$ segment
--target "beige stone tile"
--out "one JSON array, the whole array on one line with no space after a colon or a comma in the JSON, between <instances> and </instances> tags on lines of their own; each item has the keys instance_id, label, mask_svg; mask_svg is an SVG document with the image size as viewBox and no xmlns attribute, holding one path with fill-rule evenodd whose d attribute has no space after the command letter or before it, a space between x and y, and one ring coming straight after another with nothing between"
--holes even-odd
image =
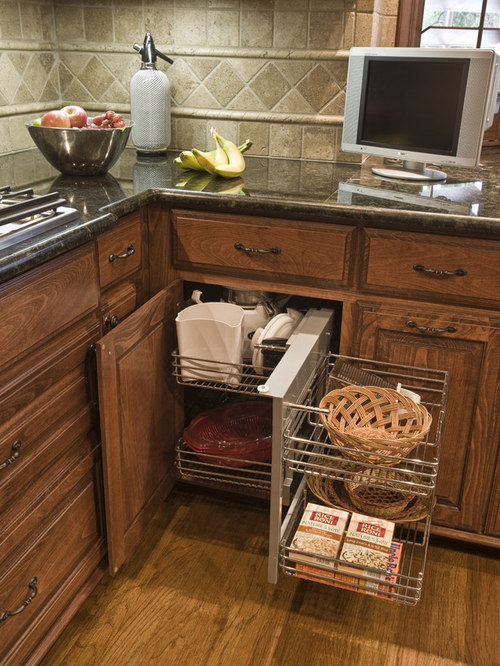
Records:
<instances>
[{"instance_id":1,"label":"beige stone tile","mask_svg":"<svg viewBox=\"0 0 500 666\"><path fill-rule=\"evenodd\" d=\"M13 102L15 104L27 104L36 101L32 94L23 81L21 81L16 92Z\"/></svg>"},{"instance_id":2,"label":"beige stone tile","mask_svg":"<svg viewBox=\"0 0 500 666\"><path fill-rule=\"evenodd\" d=\"M174 13L173 36L174 45L182 47L187 46L205 46L207 43L207 18L206 11L200 9L178 8L176 5Z\"/></svg>"},{"instance_id":3,"label":"beige stone tile","mask_svg":"<svg viewBox=\"0 0 500 666\"><path fill-rule=\"evenodd\" d=\"M144 7L145 30L151 32L157 48L163 45L172 45L174 42L174 12L173 7L167 6L163 1L163 6L155 8ZM138 37L135 42L143 43L144 35ZM165 53L168 55L168 49ZM163 51L165 49L159 48Z\"/></svg>"},{"instance_id":4,"label":"beige stone tile","mask_svg":"<svg viewBox=\"0 0 500 666\"><path fill-rule=\"evenodd\" d=\"M238 46L240 41L239 22L240 16L239 11L209 11L207 17L207 46Z\"/></svg>"},{"instance_id":5,"label":"beige stone tile","mask_svg":"<svg viewBox=\"0 0 500 666\"><path fill-rule=\"evenodd\" d=\"M13 64L7 53L0 54L0 72L2 83L2 93L8 104L13 103L19 83L19 77Z\"/></svg>"},{"instance_id":6,"label":"beige stone tile","mask_svg":"<svg viewBox=\"0 0 500 666\"><path fill-rule=\"evenodd\" d=\"M221 63L221 58L198 58L194 57L189 59L187 63L192 71L197 77L201 82Z\"/></svg>"},{"instance_id":7,"label":"beige stone tile","mask_svg":"<svg viewBox=\"0 0 500 666\"><path fill-rule=\"evenodd\" d=\"M11 146L9 130L9 117L0 117L0 154L6 153L13 149ZM7 173L4 175L2 172L2 182L7 184L10 180L9 174ZM1 159L0 163L2 163Z\"/></svg>"},{"instance_id":8,"label":"beige stone tile","mask_svg":"<svg viewBox=\"0 0 500 666\"><path fill-rule=\"evenodd\" d=\"M119 11L114 10L114 32L115 34L114 41L118 43L126 43L132 45L136 42L142 42L145 32L144 17L142 9L130 8L120 8Z\"/></svg>"},{"instance_id":9,"label":"beige stone tile","mask_svg":"<svg viewBox=\"0 0 500 666\"><path fill-rule=\"evenodd\" d=\"M339 91L339 87L333 78L322 65L318 65L298 84L297 89L313 108L318 113L326 104L330 102Z\"/></svg>"},{"instance_id":10,"label":"beige stone tile","mask_svg":"<svg viewBox=\"0 0 500 666\"><path fill-rule=\"evenodd\" d=\"M204 108L209 108L214 109L221 108L221 104L216 99L205 87L204 85L199 85L184 102L183 106L203 109Z\"/></svg>"},{"instance_id":11,"label":"beige stone tile","mask_svg":"<svg viewBox=\"0 0 500 666\"><path fill-rule=\"evenodd\" d=\"M307 10L309 4L303 0L275 0L274 7L275 11L300 10Z\"/></svg>"},{"instance_id":12,"label":"beige stone tile","mask_svg":"<svg viewBox=\"0 0 500 666\"><path fill-rule=\"evenodd\" d=\"M85 39L90 42L97 42L112 43L114 35L113 28L113 12L111 7L101 7L97 12L95 7L83 7L83 14Z\"/></svg>"},{"instance_id":13,"label":"beige stone tile","mask_svg":"<svg viewBox=\"0 0 500 666\"><path fill-rule=\"evenodd\" d=\"M98 57L94 56L83 69L80 74L79 78L82 84L90 93L95 100L99 100L101 94L110 86L113 81L113 76L103 64Z\"/></svg>"},{"instance_id":14,"label":"beige stone tile","mask_svg":"<svg viewBox=\"0 0 500 666\"><path fill-rule=\"evenodd\" d=\"M46 66L42 63L37 55L32 55L30 59L24 79L33 97L33 101L38 101L49 77L50 69L48 73Z\"/></svg>"},{"instance_id":15,"label":"beige stone tile","mask_svg":"<svg viewBox=\"0 0 500 666\"><path fill-rule=\"evenodd\" d=\"M274 13L274 39L273 44L275 48L301 49L307 47L308 27L308 17L307 12L291 11L282 11Z\"/></svg>"},{"instance_id":16,"label":"beige stone tile","mask_svg":"<svg viewBox=\"0 0 500 666\"><path fill-rule=\"evenodd\" d=\"M252 142L252 145L248 152L249 155L262 155L267 156L269 153L269 138L270 132L268 123L242 121L239 123L238 132L238 143L239 145L248 139Z\"/></svg>"},{"instance_id":17,"label":"beige stone tile","mask_svg":"<svg viewBox=\"0 0 500 666\"><path fill-rule=\"evenodd\" d=\"M275 112L293 114L303 113L310 114L315 111L309 103L294 89L293 89L283 97L273 109Z\"/></svg>"},{"instance_id":18,"label":"beige stone tile","mask_svg":"<svg viewBox=\"0 0 500 666\"><path fill-rule=\"evenodd\" d=\"M62 90L62 97L60 107L63 101L65 104L76 103L84 107L88 102L101 101L103 94L104 96L105 88L101 89L98 95L91 96L87 90L78 79L72 78Z\"/></svg>"},{"instance_id":19,"label":"beige stone tile","mask_svg":"<svg viewBox=\"0 0 500 666\"><path fill-rule=\"evenodd\" d=\"M206 145L208 150L212 150L215 146L214 141L211 135L211 128L214 127L222 137L238 144L238 122L230 120L214 118L214 119L207 120L206 127Z\"/></svg>"},{"instance_id":20,"label":"beige stone tile","mask_svg":"<svg viewBox=\"0 0 500 666\"><path fill-rule=\"evenodd\" d=\"M22 39L38 41L44 39L42 17L42 6L33 4L29 4L25 2L18 3L21 19ZM43 8L44 11L47 8Z\"/></svg>"},{"instance_id":21,"label":"beige stone tile","mask_svg":"<svg viewBox=\"0 0 500 666\"><path fill-rule=\"evenodd\" d=\"M329 11L333 12L338 11L344 11L346 4L349 8L353 5L359 4L359 0L310 0L310 12Z\"/></svg>"},{"instance_id":22,"label":"beige stone tile","mask_svg":"<svg viewBox=\"0 0 500 666\"><path fill-rule=\"evenodd\" d=\"M291 87L275 65L270 62L254 79L250 85L251 88L269 110L289 91Z\"/></svg>"},{"instance_id":23,"label":"beige stone tile","mask_svg":"<svg viewBox=\"0 0 500 666\"><path fill-rule=\"evenodd\" d=\"M303 135L303 149L302 156L306 159L316 159L332 161L335 155L336 128L328 127L315 126L313 127L305 127Z\"/></svg>"},{"instance_id":24,"label":"beige stone tile","mask_svg":"<svg viewBox=\"0 0 500 666\"><path fill-rule=\"evenodd\" d=\"M241 45L245 47L271 47L273 44L273 13L269 11L248 11L244 10L241 14Z\"/></svg>"},{"instance_id":25,"label":"beige stone tile","mask_svg":"<svg viewBox=\"0 0 500 666\"><path fill-rule=\"evenodd\" d=\"M173 64L168 71L168 75L171 85L171 94L177 105L182 105L185 101L199 85L199 79L193 74L186 61L182 58L176 58Z\"/></svg>"},{"instance_id":26,"label":"beige stone tile","mask_svg":"<svg viewBox=\"0 0 500 666\"><path fill-rule=\"evenodd\" d=\"M224 108L244 87L244 82L228 63L223 61L220 65L207 76L204 82L206 87Z\"/></svg>"},{"instance_id":27,"label":"beige stone tile","mask_svg":"<svg viewBox=\"0 0 500 666\"><path fill-rule=\"evenodd\" d=\"M20 15L18 2L2 1L0 4L0 38L5 40L12 39L20 39L22 36Z\"/></svg>"},{"instance_id":28,"label":"beige stone tile","mask_svg":"<svg viewBox=\"0 0 500 666\"><path fill-rule=\"evenodd\" d=\"M129 90L117 81L114 81L102 95L99 101L102 101L107 109L112 109L116 110L117 107L123 105L128 104L130 100Z\"/></svg>"},{"instance_id":29,"label":"beige stone tile","mask_svg":"<svg viewBox=\"0 0 500 666\"><path fill-rule=\"evenodd\" d=\"M323 61L322 66L329 72L340 87L345 87L347 79L348 63L348 59L342 60L337 60Z\"/></svg>"},{"instance_id":30,"label":"beige stone tile","mask_svg":"<svg viewBox=\"0 0 500 666\"><path fill-rule=\"evenodd\" d=\"M30 60L30 56L28 52L10 52L5 54L6 58L8 58L15 69L18 76L22 77L26 69L27 65ZM0 57L0 68L2 61ZM0 70L0 77L2 73Z\"/></svg>"},{"instance_id":31,"label":"beige stone tile","mask_svg":"<svg viewBox=\"0 0 500 666\"><path fill-rule=\"evenodd\" d=\"M296 84L311 70L314 64L311 60L293 60L285 61L276 61L276 65L279 70L292 85Z\"/></svg>"},{"instance_id":32,"label":"beige stone tile","mask_svg":"<svg viewBox=\"0 0 500 666\"><path fill-rule=\"evenodd\" d=\"M344 19L344 13L339 11L332 11L330 12L315 12L310 15L309 41L308 45L312 48L327 49L337 49L341 48L343 41Z\"/></svg>"},{"instance_id":33,"label":"beige stone tile","mask_svg":"<svg viewBox=\"0 0 500 666\"><path fill-rule=\"evenodd\" d=\"M300 126L285 124L272 123L270 126L270 139L269 156L279 157L300 158L302 149L302 130Z\"/></svg>"},{"instance_id":34,"label":"beige stone tile","mask_svg":"<svg viewBox=\"0 0 500 666\"><path fill-rule=\"evenodd\" d=\"M140 56L133 50L130 55L116 54L111 53L107 54L101 54L100 58L103 64L107 67L114 77L122 86L128 90L132 76L140 69L141 63ZM158 67L163 71L167 72L168 68L162 60Z\"/></svg>"},{"instance_id":35,"label":"beige stone tile","mask_svg":"<svg viewBox=\"0 0 500 666\"><path fill-rule=\"evenodd\" d=\"M242 79L246 82L250 81L259 71L265 67L268 61L264 58L257 59L251 58L230 58L228 61L236 72L240 75Z\"/></svg>"},{"instance_id":36,"label":"beige stone tile","mask_svg":"<svg viewBox=\"0 0 500 666\"><path fill-rule=\"evenodd\" d=\"M227 105L227 109L231 110L250 111L264 111L267 109L264 105L250 89L245 89L240 93Z\"/></svg>"},{"instance_id":37,"label":"beige stone tile","mask_svg":"<svg viewBox=\"0 0 500 666\"><path fill-rule=\"evenodd\" d=\"M176 124L176 139L175 148L179 150L190 150L194 147L206 151L207 145L206 119L184 118L178 118Z\"/></svg>"},{"instance_id":38,"label":"beige stone tile","mask_svg":"<svg viewBox=\"0 0 500 666\"><path fill-rule=\"evenodd\" d=\"M356 46L372 46L373 14L362 14L358 13L355 22L354 41Z\"/></svg>"},{"instance_id":39,"label":"beige stone tile","mask_svg":"<svg viewBox=\"0 0 500 666\"><path fill-rule=\"evenodd\" d=\"M83 12L82 6L64 5L58 5L55 9L55 31L57 39L63 41L81 41L85 39L85 34Z\"/></svg>"},{"instance_id":40,"label":"beige stone tile","mask_svg":"<svg viewBox=\"0 0 500 666\"><path fill-rule=\"evenodd\" d=\"M345 93L342 89L322 110L322 114L329 115L338 115L343 116L344 112L345 104Z\"/></svg>"}]
</instances>

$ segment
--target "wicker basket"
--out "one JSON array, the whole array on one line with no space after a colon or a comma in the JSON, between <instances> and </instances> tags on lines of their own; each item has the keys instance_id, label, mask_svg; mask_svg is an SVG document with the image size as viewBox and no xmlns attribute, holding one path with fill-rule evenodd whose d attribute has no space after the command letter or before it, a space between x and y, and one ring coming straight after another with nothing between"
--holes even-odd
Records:
<instances>
[{"instance_id":1,"label":"wicker basket","mask_svg":"<svg viewBox=\"0 0 500 666\"><path fill-rule=\"evenodd\" d=\"M411 492L411 486L402 482L406 477L393 470L382 470L376 467L364 470L350 479L343 482L352 503L358 510L365 514L389 519L394 516L399 515L411 501L415 498L415 494Z\"/></svg>"},{"instance_id":2,"label":"wicker basket","mask_svg":"<svg viewBox=\"0 0 500 666\"><path fill-rule=\"evenodd\" d=\"M350 458L371 464L381 464L389 466L396 464L410 453L424 438L430 429L432 418L427 409L410 398L392 389L373 386L350 386L331 391L322 398L319 405L323 409L328 409L328 413L320 413L321 419L333 444L344 448L343 455ZM381 454L393 457L393 460L381 457Z\"/></svg>"}]
</instances>

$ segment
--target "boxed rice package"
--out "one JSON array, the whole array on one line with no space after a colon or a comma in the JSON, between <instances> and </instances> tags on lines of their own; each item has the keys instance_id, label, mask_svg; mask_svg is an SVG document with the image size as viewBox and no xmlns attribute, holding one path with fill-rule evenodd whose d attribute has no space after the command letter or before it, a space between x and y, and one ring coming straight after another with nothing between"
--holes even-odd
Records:
<instances>
[{"instance_id":1,"label":"boxed rice package","mask_svg":"<svg viewBox=\"0 0 500 666\"><path fill-rule=\"evenodd\" d=\"M374 580L364 580L353 575L353 566L361 569L361 574L382 581L386 580L387 572L395 525L393 522L378 518L366 516L361 514L353 513L347 531L345 535L341 552L339 559L347 565L339 564L335 576L335 584L339 587L344 587L348 589L355 589L350 585L343 585L342 582L359 585L364 593L376 595L380 590L379 583ZM371 569L380 570L379 574Z\"/></svg>"},{"instance_id":2,"label":"boxed rice package","mask_svg":"<svg viewBox=\"0 0 500 666\"><path fill-rule=\"evenodd\" d=\"M290 551L290 558L296 561L314 563L333 568L334 563L324 558L334 558L338 556L341 541L349 515L346 511L309 502L305 510L291 543L291 547L304 552L298 552Z\"/></svg>"},{"instance_id":3,"label":"boxed rice package","mask_svg":"<svg viewBox=\"0 0 500 666\"><path fill-rule=\"evenodd\" d=\"M394 588L399 570L403 545L399 542L393 541L391 545L384 582L377 583L378 588L375 594L370 590L366 590L364 586L356 590L363 593L374 594L378 597L386 599L393 599ZM298 577L334 586L343 587L347 589L347 585L339 583L335 580L335 572L328 573L317 567L301 562L296 562L296 568ZM349 576L353 583L360 583L359 578ZM349 589L355 590L354 587Z\"/></svg>"}]
</instances>

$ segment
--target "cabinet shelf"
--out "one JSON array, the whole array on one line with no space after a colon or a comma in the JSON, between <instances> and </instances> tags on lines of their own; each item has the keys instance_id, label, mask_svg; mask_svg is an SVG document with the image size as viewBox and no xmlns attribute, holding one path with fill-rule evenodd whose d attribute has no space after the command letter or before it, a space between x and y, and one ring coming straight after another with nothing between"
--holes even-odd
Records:
<instances>
[{"instance_id":1,"label":"cabinet shelf","mask_svg":"<svg viewBox=\"0 0 500 666\"><path fill-rule=\"evenodd\" d=\"M352 580L342 580L341 586L349 590L366 593L366 585L382 585L382 589L378 590L375 596L407 605L415 605L421 598L427 549L431 521L430 516L419 522L404 522L396 524L393 540L402 546L398 573L390 573L384 582L380 580L380 571L369 567L363 568L350 565L348 574L344 571L344 578L351 575ZM292 539L307 501L314 500L306 488L300 498L301 511L295 512L293 520L289 521L280 543L279 567L282 572L288 575L334 586L332 569L341 564L346 569L346 563L337 558L325 557L323 566L318 563L311 565L313 571L298 571L296 567L296 556L309 555L291 546Z\"/></svg>"},{"instance_id":2,"label":"cabinet shelf","mask_svg":"<svg viewBox=\"0 0 500 666\"><path fill-rule=\"evenodd\" d=\"M227 465L218 464L216 456L192 451L181 438L176 445L176 462L177 468L183 480L190 480L209 485L221 485L230 489L245 489L247 493L269 498L271 483L271 462L258 462L235 459L234 463L242 466L236 467L228 466L233 460L227 456Z\"/></svg>"}]
</instances>

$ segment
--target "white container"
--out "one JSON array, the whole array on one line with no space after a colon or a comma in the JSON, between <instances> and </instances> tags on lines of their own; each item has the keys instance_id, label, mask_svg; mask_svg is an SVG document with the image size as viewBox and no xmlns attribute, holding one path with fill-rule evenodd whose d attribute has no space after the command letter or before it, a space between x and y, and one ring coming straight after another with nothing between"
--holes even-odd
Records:
<instances>
[{"instance_id":1,"label":"white container","mask_svg":"<svg viewBox=\"0 0 500 666\"><path fill-rule=\"evenodd\" d=\"M192 305L182 310L176 317L176 325L182 377L185 381L204 380L224 383L235 386L240 383L243 345L243 329L244 309L237 305L223 302L208 302Z\"/></svg>"}]
</instances>

